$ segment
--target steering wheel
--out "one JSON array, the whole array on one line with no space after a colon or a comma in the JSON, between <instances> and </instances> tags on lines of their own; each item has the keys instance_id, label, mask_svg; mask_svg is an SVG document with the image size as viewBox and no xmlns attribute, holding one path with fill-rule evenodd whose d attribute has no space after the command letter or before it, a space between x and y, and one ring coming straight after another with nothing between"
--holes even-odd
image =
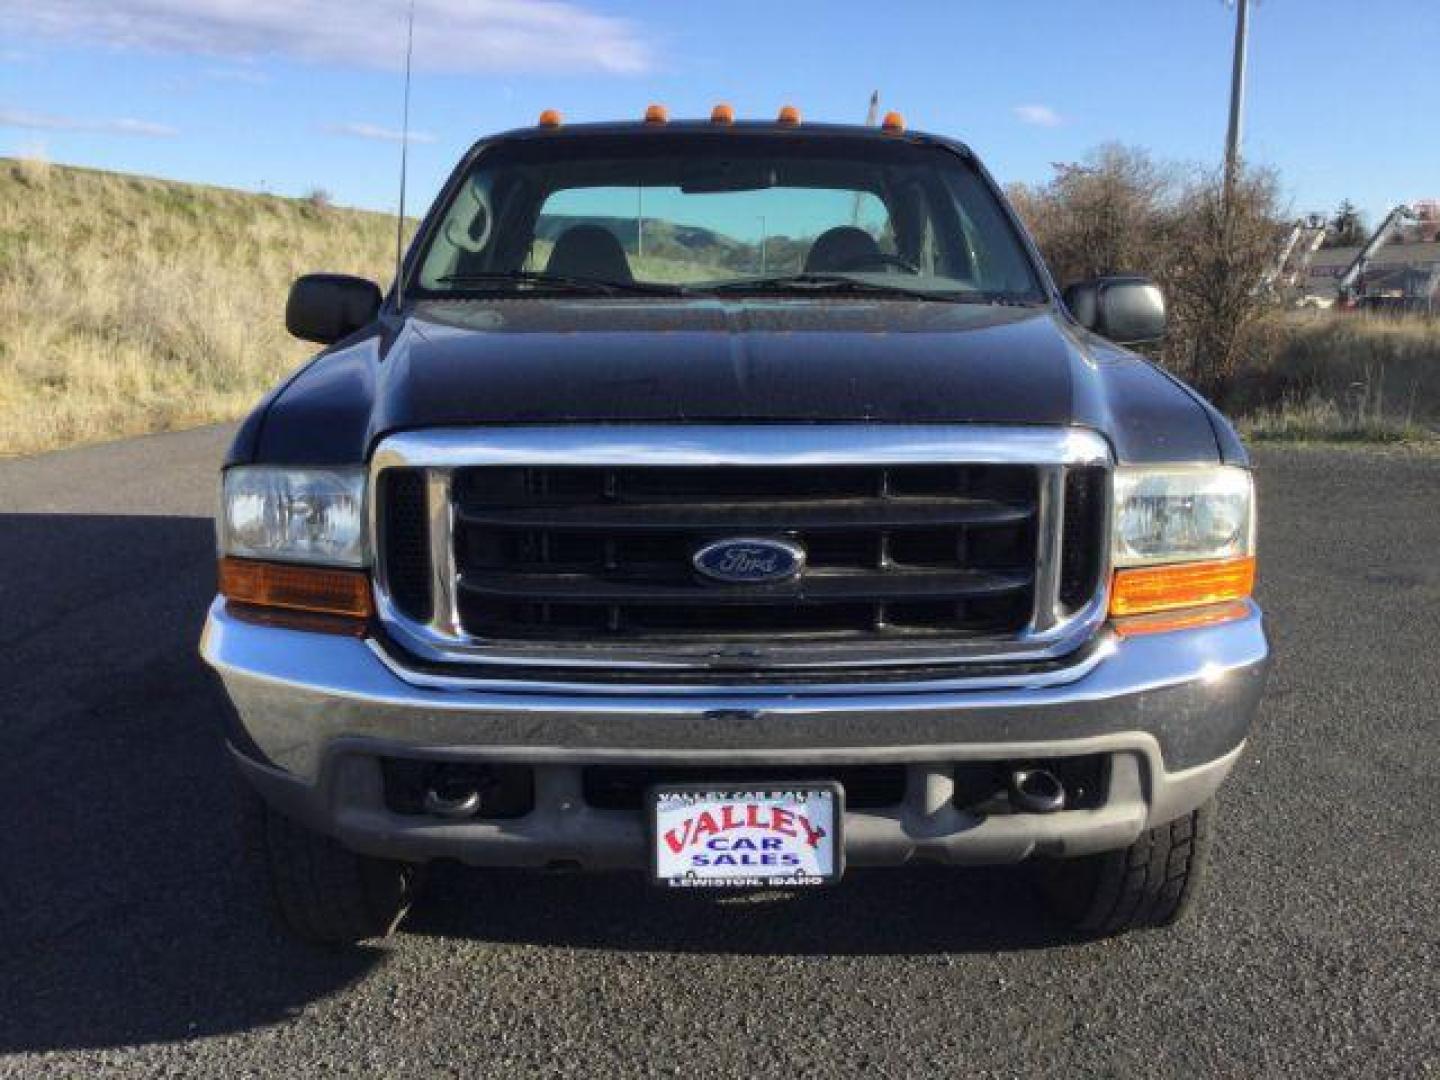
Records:
<instances>
[{"instance_id":1,"label":"steering wheel","mask_svg":"<svg viewBox=\"0 0 1440 1080\"><path fill-rule=\"evenodd\" d=\"M913 275L920 275L922 271L920 267L899 256L882 252L874 252L846 262L838 268L843 272L860 271L870 267L893 267Z\"/></svg>"}]
</instances>

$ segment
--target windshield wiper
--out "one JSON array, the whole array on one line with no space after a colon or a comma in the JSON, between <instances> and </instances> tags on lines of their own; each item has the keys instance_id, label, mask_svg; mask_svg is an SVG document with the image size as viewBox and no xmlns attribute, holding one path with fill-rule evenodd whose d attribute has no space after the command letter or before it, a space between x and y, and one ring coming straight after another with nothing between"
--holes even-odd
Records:
<instances>
[{"instance_id":1,"label":"windshield wiper","mask_svg":"<svg viewBox=\"0 0 1440 1080\"><path fill-rule=\"evenodd\" d=\"M570 291L603 295L632 294L647 294L673 296L685 295L683 290L675 286L636 282L619 282L601 279L552 274L547 272L514 270L510 271L483 271L441 276L437 282L448 285L532 285L544 288L556 288Z\"/></svg>"},{"instance_id":2,"label":"windshield wiper","mask_svg":"<svg viewBox=\"0 0 1440 1080\"><path fill-rule=\"evenodd\" d=\"M905 298L956 303L1003 303L1008 299L999 294L990 294L965 288L932 290L880 283L842 273L804 272L804 273L740 279L694 288L690 290L720 293L790 290L798 292L853 292L871 294L887 294Z\"/></svg>"}]
</instances>

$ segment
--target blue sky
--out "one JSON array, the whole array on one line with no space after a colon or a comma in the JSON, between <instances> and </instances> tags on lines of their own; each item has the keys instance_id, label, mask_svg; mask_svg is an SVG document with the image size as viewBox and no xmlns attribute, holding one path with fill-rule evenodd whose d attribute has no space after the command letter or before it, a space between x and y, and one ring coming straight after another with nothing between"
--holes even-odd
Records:
<instances>
[{"instance_id":1,"label":"blue sky","mask_svg":"<svg viewBox=\"0 0 1440 1080\"><path fill-rule=\"evenodd\" d=\"M1052 162L1073 160L1107 139L1145 146L1164 159L1218 162L1225 133L1233 13L1218 0L1029 0L1005 3L958 0L735 2L576 0L418 0L417 69L412 106L412 210L428 202L459 153L484 132L532 123L541 108L555 106L570 120L639 117L648 101L665 102L674 116L706 115L714 101L730 101L742 117L768 117L788 101L814 119L859 121L872 88L917 127L961 137L977 149L1000 180L1044 180ZM390 209L395 201L404 0L0 0L0 155L40 154L50 160L288 194L324 188L345 204ZM1246 157L1278 167L1294 210L1329 209L1348 196L1374 217L1396 202L1440 196L1440 3L1435 0L1260 0L1253 14Z\"/></svg>"}]
</instances>

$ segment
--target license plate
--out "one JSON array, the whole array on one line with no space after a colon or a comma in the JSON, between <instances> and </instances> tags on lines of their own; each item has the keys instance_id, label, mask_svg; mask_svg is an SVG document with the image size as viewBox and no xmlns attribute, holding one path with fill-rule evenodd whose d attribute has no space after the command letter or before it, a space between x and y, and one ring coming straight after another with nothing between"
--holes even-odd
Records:
<instances>
[{"instance_id":1,"label":"license plate","mask_svg":"<svg viewBox=\"0 0 1440 1080\"><path fill-rule=\"evenodd\" d=\"M838 784L809 782L717 787L703 784L658 785L650 793L654 877L659 884L675 888L815 887L836 881L843 873L843 792Z\"/></svg>"}]
</instances>

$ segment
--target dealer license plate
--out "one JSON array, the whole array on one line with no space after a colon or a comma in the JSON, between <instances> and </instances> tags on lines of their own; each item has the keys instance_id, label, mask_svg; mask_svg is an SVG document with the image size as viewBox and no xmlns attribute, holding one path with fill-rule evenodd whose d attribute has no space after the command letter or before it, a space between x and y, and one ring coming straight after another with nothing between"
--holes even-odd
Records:
<instances>
[{"instance_id":1,"label":"dealer license plate","mask_svg":"<svg viewBox=\"0 0 1440 1080\"><path fill-rule=\"evenodd\" d=\"M653 869L657 883L673 888L736 888L818 886L836 881L843 873L843 791L837 783L796 782L749 786L661 785L651 790Z\"/></svg>"}]
</instances>

